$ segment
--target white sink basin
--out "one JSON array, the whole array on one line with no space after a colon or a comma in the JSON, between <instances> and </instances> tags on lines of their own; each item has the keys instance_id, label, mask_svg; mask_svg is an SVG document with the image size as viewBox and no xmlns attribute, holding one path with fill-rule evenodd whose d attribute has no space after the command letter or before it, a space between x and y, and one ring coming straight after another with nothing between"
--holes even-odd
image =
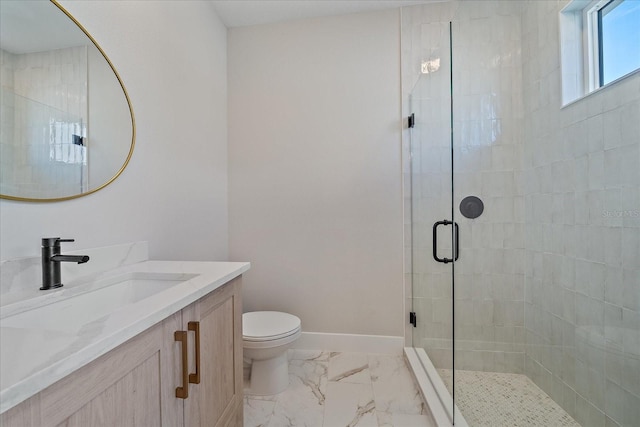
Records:
<instances>
[{"instance_id":1,"label":"white sink basin","mask_svg":"<svg viewBox=\"0 0 640 427\"><path fill-rule=\"evenodd\" d=\"M44 300L42 305L2 318L0 324L4 328L40 329L66 332L74 334L84 327L89 326L93 322L181 283L197 276L196 274L131 272L123 275L102 280L90 285L69 289L64 298L50 302Z\"/></svg>"}]
</instances>

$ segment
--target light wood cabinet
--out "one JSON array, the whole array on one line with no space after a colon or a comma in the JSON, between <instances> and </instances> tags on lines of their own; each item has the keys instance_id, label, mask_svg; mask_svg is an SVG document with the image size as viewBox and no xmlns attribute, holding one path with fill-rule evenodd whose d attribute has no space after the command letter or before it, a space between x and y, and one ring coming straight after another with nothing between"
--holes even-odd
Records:
<instances>
[{"instance_id":1,"label":"light wood cabinet","mask_svg":"<svg viewBox=\"0 0 640 427\"><path fill-rule=\"evenodd\" d=\"M0 416L0 425L4 427L81 426L172 426L235 426L242 427L242 333L241 278L238 277L192 304L54 384ZM183 383L183 345L174 339L177 331L187 331L187 373L199 373L199 383ZM184 399L176 397L176 388L188 385L188 397ZM198 331L190 330L189 325L197 325ZM199 349L198 365L195 363ZM192 374L192 381L198 379Z\"/></svg>"},{"instance_id":2,"label":"light wood cabinet","mask_svg":"<svg viewBox=\"0 0 640 427\"><path fill-rule=\"evenodd\" d=\"M242 425L243 398L242 393L243 384L242 373L242 311L239 284L230 284L211 293L183 310L183 328L187 328L190 322L198 322L200 349L200 370L195 369L195 358L191 358L189 373L199 372L200 384L190 384L189 397L184 400L184 414L185 426L192 427ZM195 348L196 340L189 341L190 354L198 354ZM230 424L231 420L235 420L240 413L240 420Z\"/></svg>"}]
</instances>

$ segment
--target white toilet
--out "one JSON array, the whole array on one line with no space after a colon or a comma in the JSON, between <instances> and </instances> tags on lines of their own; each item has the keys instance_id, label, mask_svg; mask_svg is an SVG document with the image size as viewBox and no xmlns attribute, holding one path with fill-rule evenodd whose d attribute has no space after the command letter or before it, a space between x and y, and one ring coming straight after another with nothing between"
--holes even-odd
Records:
<instances>
[{"instance_id":1,"label":"white toilet","mask_svg":"<svg viewBox=\"0 0 640 427\"><path fill-rule=\"evenodd\" d=\"M245 394L256 395L270 395L279 393L285 390L289 384L287 351L301 335L301 322L299 318L287 313L271 311L245 312L242 317L243 325L243 339L244 359L251 359L250 387L245 390Z\"/></svg>"}]
</instances>

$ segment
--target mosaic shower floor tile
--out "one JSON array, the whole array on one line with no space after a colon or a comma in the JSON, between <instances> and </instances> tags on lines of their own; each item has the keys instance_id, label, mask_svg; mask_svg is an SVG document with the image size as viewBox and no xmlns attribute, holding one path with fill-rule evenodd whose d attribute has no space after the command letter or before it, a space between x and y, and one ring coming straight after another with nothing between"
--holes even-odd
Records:
<instances>
[{"instance_id":1,"label":"mosaic shower floor tile","mask_svg":"<svg viewBox=\"0 0 640 427\"><path fill-rule=\"evenodd\" d=\"M457 370L455 374L456 390L456 403L469 425L475 427L518 427L522 426L533 427L581 427L578 423L525 375L502 373ZM451 391L452 381L452 370L440 369L439 372L447 388Z\"/></svg>"}]
</instances>

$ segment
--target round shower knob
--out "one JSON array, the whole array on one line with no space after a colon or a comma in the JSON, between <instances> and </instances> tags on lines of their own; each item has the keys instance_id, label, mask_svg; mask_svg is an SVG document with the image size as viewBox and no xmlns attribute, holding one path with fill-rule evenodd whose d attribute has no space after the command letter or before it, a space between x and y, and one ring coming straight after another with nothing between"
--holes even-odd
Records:
<instances>
[{"instance_id":1,"label":"round shower knob","mask_svg":"<svg viewBox=\"0 0 640 427\"><path fill-rule=\"evenodd\" d=\"M484 207L482 200L475 196L467 196L461 201L460 206L460 211L463 216L473 219L479 217L483 213Z\"/></svg>"}]
</instances>

